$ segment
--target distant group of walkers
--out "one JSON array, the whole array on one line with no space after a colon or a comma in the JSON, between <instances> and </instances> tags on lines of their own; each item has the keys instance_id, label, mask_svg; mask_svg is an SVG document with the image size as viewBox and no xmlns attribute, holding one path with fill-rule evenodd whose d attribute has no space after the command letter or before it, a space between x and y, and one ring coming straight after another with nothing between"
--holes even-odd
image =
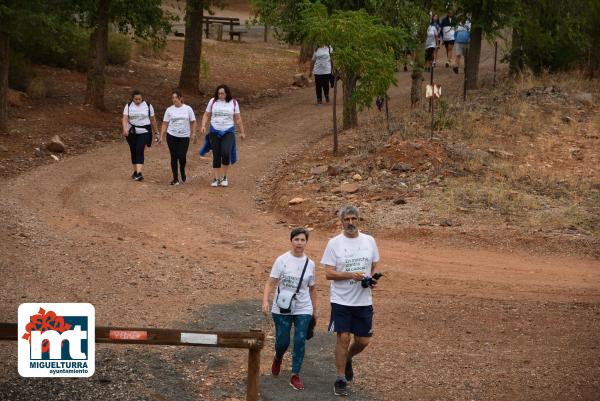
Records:
<instances>
[{"instance_id":1,"label":"distant group of walkers","mask_svg":"<svg viewBox=\"0 0 600 401\"><path fill-rule=\"evenodd\" d=\"M377 284L378 273L374 273L380 258L376 242L372 236L360 232L358 228L360 218L359 209L350 205L342 208L338 213L343 229L342 233L329 240L321 259L327 280L331 280L329 332L336 332L334 395L348 396L348 383L354 379L353 358L366 348L373 334L373 319L372 290ZM273 376L279 376L284 355L291 343L291 329L294 325L294 335L290 385L296 390L304 390L304 384L299 375L305 353L306 340L311 338L318 317L316 300L315 279L315 264L304 252L310 233L304 228L296 228L290 234L291 250L276 258L263 292L262 310L265 315L271 315L275 325L275 353L270 370ZM268 299L275 288L276 290L271 303Z\"/></svg>"},{"instance_id":2,"label":"distant group of walkers","mask_svg":"<svg viewBox=\"0 0 600 401\"><path fill-rule=\"evenodd\" d=\"M427 70L436 66L438 59L438 52L442 43L446 50L446 60L445 64L446 68L452 66L453 72L458 73L461 61L466 55L470 41L471 22L468 16L458 18L454 16L454 11L449 9L446 16L440 21L437 14L431 13L431 19L427 31L427 35L425 44L426 50L426 66Z\"/></svg>"},{"instance_id":3,"label":"distant group of walkers","mask_svg":"<svg viewBox=\"0 0 600 401\"><path fill-rule=\"evenodd\" d=\"M183 94L178 90L173 90L171 94L172 105L165 111L162 126L159 133L154 107L144 99L141 91L133 90L130 101L124 107L122 120L123 134L129 144L133 168L132 179L136 181L144 181L143 170L145 149L154 143L162 144L166 133L166 140L170 154L172 178L170 185L174 186L187 182L186 165L190 139L197 144L197 124L195 114L192 108L184 103ZM241 140L245 138L245 129L241 118L239 104L232 96L230 89L225 85L219 85L216 89L213 97L208 103L201 122L200 133L205 136L203 146L199 152L202 157L211 150L213 155L213 170L214 176L211 187L227 187L229 183L228 172L229 166L237 160L236 147L236 123L239 128Z\"/></svg>"}]
</instances>

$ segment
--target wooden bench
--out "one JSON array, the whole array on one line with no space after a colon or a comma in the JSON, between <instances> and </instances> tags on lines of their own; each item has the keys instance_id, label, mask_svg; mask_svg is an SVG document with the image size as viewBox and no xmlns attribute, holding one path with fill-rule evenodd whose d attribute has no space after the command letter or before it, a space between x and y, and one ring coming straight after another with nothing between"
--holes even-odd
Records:
<instances>
[{"instance_id":1,"label":"wooden bench","mask_svg":"<svg viewBox=\"0 0 600 401\"><path fill-rule=\"evenodd\" d=\"M224 26L229 26L229 32L230 40L234 41L232 37L237 36L239 41L241 41L241 35L247 33L247 30L243 28L241 29L235 29L235 27L241 27L241 24L239 18L224 17L210 16L203 16L203 22L205 26L204 30L206 38L210 37L209 36L209 26L214 23L218 23Z\"/></svg>"}]
</instances>

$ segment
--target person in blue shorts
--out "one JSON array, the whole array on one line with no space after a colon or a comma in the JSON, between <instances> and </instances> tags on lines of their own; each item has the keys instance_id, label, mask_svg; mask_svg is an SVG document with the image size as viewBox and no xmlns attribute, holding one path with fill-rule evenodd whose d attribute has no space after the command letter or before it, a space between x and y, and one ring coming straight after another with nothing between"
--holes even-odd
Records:
<instances>
[{"instance_id":1,"label":"person in blue shorts","mask_svg":"<svg viewBox=\"0 0 600 401\"><path fill-rule=\"evenodd\" d=\"M347 382L352 381L354 376L352 364L353 357L362 352L367 346L373 333L372 327L373 313L371 286L364 288L361 284L364 278L372 275L380 258L375 240L372 236L362 233L358 229L360 214L356 207L350 205L344 207L338 212L344 232L329 240L320 263L325 267L326 278L331 281L331 317L329 327L329 332L336 332L337 336L335 353L336 365L336 379L334 383L334 394L342 396L348 395ZM372 279L372 286L376 285L377 281Z\"/></svg>"}]
</instances>

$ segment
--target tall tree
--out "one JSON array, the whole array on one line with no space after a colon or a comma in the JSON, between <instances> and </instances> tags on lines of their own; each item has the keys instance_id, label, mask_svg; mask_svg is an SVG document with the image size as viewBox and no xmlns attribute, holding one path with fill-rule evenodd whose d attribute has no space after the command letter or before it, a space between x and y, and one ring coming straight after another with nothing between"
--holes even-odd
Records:
<instances>
[{"instance_id":1,"label":"tall tree","mask_svg":"<svg viewBox=\"0 0 600 401\"><path fill-rule=\"evenodd\" d=\"M373 13L380 16L386 24L400 29L408 34L407 39L407 47L413 51L415 56L411 76L411 92L410 97L412 106L416 105L423 97L422 91L423 75L425 64L424 56L425 50L425 38L429 19L428 12L432 6L432 0L369 0L369 10ZM404 51L404 48L397 48L395 53L399 54Z\"/></svg>"},{"instance_id":2,"label":"tall tree","mask_svg":"<svg viewBox=\"0 0 600 401\"><path fill-rule=\"evenodd\" d=\"M98 5L97 12L91 25L92 31L90 36L89 51L89 57L90 61L87 76L87 81L85 97L85 103L90 104L101 110L105 109L104 99L105 85L105 76L104 72L107 61L108 45L108 36L110 16L109 12L111 0L99 0Z\"/></svg>"},{"instance_id":3,"label":"tall tree","mask_svg":"<svg viewBox=\"0 0 600 401\"><path fill-rule=\"evenodd\" d=\"M521 2L517 0L458 0L458 10L459 18L464 19L470 16L471 24L471 30L469 50L465 61L467 74L466 78L467 82L467 89L475 89L478 85L478 76L481 52L482 40L486 37L489 39L493 39L499 36L506 27L511 26L518 12Z\"/></svg>"},{"instance_id":4,"label":"tall tree","mask_svg":"<svg viewBox=\"0 0 600 401\"><path fill-rule=\"evenodd\" d=\"M343 83L343 129L356 127L358 123L357 110L371 106L375 97L384 96L390 86L396 84L394 49L402 45L405 37L400 30L382 24L378 18L369 15L364 11L334 11L331 16L327 16L327 10L320 2L313 5L307 5L302 13L304 28L305 40L315 45L329 45L333 47L332 58L336 73Z\"/></svg>"},{"instance_id":5,"label":"tall tree","mask_svg":"<svg viewBox=\"0 0 600 401\"><path fill-rule=\"evenodd\" d=\"M85 102L99 109L105 109L104 101L105 81L104 69L107 62L107 51L109 24L112 23L120 32L130 32L139 37L144 38L151 37L161 39L170 31L171 22L173 18L162 10L160 0L131 1L127 0L72 0L74 4L74 13L78 14L80 23L91 30L89 51L90 57L90 66L88 70Z\"/></svg>"},{"instance_id":6,"label":"tall tree","mask_svg":"<svg viewBox=\"0 0 600 401\"><path fill-rule=\"evenodd\" d=\"M184 51L182 66L179 81L179 87L194 94L200 94L200 89L201 56L202 48L202 25L205 7L207 6L208 1L202 0L187 0L185 20L185 28Z\"/></svg>"}]
</instances>

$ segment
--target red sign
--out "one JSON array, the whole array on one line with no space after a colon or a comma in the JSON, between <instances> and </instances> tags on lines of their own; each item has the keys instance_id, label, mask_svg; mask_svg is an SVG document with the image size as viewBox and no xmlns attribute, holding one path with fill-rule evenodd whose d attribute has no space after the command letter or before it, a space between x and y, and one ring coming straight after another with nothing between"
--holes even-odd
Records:
<instances>
[{"instance_id":1,"label":"red sign","mask_svg":"<svg viewBox=\"0 0 600 401\"><path fill-rule=\"evenodd\" d=\"M136 331L114 330L109 330L109 338L113 340L138 340L142 341L148 339L148 335L147 331Z\"/></svg>"}]
</instances>

